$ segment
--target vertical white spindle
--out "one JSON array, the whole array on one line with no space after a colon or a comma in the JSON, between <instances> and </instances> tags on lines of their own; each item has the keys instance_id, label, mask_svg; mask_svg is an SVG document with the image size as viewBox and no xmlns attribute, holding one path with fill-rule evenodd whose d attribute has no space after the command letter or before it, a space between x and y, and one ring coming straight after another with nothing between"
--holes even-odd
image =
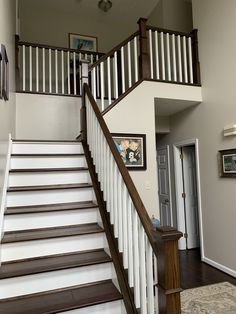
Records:
<instances>
[{"instance_id":1,"label":"vertical white spindle","mask_svg":"<svg viewBox=\"0 0 236 314\"><path fill-rule=\"evenodd\" d=\"M100 96L100 75L99 74L100 70L99 65L96 67L96 71L97 77L96 79L97 83L97 98L101 97ZM99 59L98 54L96 57L96 61Z\"/></svg>"},{"instance_id":2,"label":"vertical white spindle","mask_svg":"<svg viewBox=\"0 0 236 314\"><path fill-rule=\"evenodd\" d=\"M173 77L174 81L177 81L177 77L176 64L176 51L175 38L175 34L172 34L172 52L173 68Z\"/></svg>"},{"instance_id":3,"label":"vertical white spindle","mask_svg":"<svg viewBox=\"0 0 236 314\"><path fill-rule=\"evenodd\" d=\"M146 276L146 267L145 248L145 236L144 229L139 219L139 233L140 251L140 272L141 290L141 311L143 314L147 314L147 306L146 299L147 301L146 286L147 281Z\"/></svg>"},{"instance_id":4,"label":"vertical white spindle","mask_svg":"<svg viewBox=\"0 0 236 314\"><path fill-rule=\"evenodd\" d=\"M117 239L118 237L118 206L117 202L118 198L117 188L118 184L118 169L116 164L113 158L114 179L114 183L111 185L113 185L114 201L114 234Z\"/></svg>"},{"instance_id":5,"label":"vertical white spindle","mask_svg":"<svg viewBox=\"0 0 236 314\"><path fill-rule=\"evenodd\" d=\"M100 67L100 74L101 90L101 110L102 112L105 108L104 103L104 62L101 62Z\"/></svg>"},{"instance_id":6,"label":"vertical white spindle","mask_svg":"<svg viewBox=\"0 0 236 314\"><path fill-rule=\"evenodd\" d=\"M29 90L32 91L32 46L30 46L29 49Z\"/></svg>"},{"instance_id":7,"label":"vertical white spindle","mask_svg":"<svg viewBox=\"0 0 236 314\"><path fill-rule=\"evenodd\" d=\"M74 88L74 95L78 94L77 93L76 74L76 55L74 51L73 54L73 74Z\"/></svg>"},{"instance_id":8,"label":"vertical white spindle","mask_svg":"<svg viewBox=\"0 0 236 314\"><path fill-rule=\"evenodd\" d=\"M179 77L179 81L181 82L183 81L182 72L182 62L181 47L181 39L179 34L177 37L178 56L178 63Z\"/></svg>"},{"instance_id":9,"label":"vertical white spindle","mask_svg":"<svg viewBox=\"0 0 236 314\"><path fill-rule=\"evenodd\" d=\"M125 183L123 183L123 191L122 196L123 202L122 206L123 226L123 264L125 269L129 268L128 267L128 232L127 230L128 226L127 213L128 207L127 209L128 199L128 192Z\"/></svg>"},{"instance_id":10,"label":"vertical white spindle","mask_svg":"<svg viewBox=\"0 0 236 314\"><path fill-rule=\"evenodd\" d=\"M110 61L110 57L108 57L107 60L107 75L108 91L108 105L112 104L111 103L111 74Z\"/></svg>"},{"instance_id":11,"label":"vertical white spindle","mask_svg":"<svg viewBox=\"0 0 236 314\"><path fill-rule=\"evenodd\" d=\"M68 87L67 85L68 89L68 94L71 94L70 85L70 53L68 50L67 55L67 75L68 79L67 83Z\"/></svg>"},{"instance_id":12,"label":"vertical white spindle","mask_svg":"<svg viewBox=\"0 0 236 314\"><path fill-rule=\"evenodd\" d=\"M189 63L189 71L190 79L190 83L193 84L193 70L192 55L192 41L191 37L188 37L188 47Z\"/></svg>"},{"instance_id":13,"label":"vertical white spindle","mask_svg":"<svg viewBox=\"0 0 236 314\"><path fill-rule=\"evenodd\" d=\"M163 32L160 33L161 37L161 55L162 71L162 78L164 81L166 76L165 73L165 62L164 47L164 36Z\"/></svg>"},{"instance_id":14,"label":"vertical white spindle","mask_svg":"<svg viewBox=\"0 0 236 314\"><path fill-rule=\"evenodd\" d=\"M124 47L121 47L121 73L122 89L122 93L126 92L125 91L125 71L124 56Z\"/></svg>"},{"instance_id":15,"label":"vertical white spindle","mask_svg":"<svg viewBox=\"0 0 236 314\"><path fill-rule=\"evenodd\" d=\"M128 83L129 89L132 85L132 79L131 64L131 53L130 40L127 45L128 62Z\"/></svg>"},{"instance_id":16,"label":"vertical white spindle","mask_svg":"<svg viewBox=\"0 0 236 314\"><path fill-rule=\"evenodd\" d=\"M159 56L158 41L158 33L159 32L155 31L155 36L154 34L155 42L155 51L156 67L156 79L158 79L159 81L160 77L159 62Z\"/></svg>"},{"instance_id":17,"label":"vertical white spindle","mask_svg":"<svg viewBox=\"0 0 236 314\"><path fill-rule=\"evenodd\" d=\"M114 225L114 204L113 200L114 196L113 190L114 186L114 171L113 164L112 159L113 161L113 156L111 152L110 153L110 149L108 146L109 151L108 156L109 161L108 182L108 192L109 198L110 212L110 216L111 224Z\"/></svg>"},{"instance_id":18,"label":"vertical white spindle","mask_svg":"<svg viewBox=\"0 0 236 314\"><path fill-rule=\"evenodd\" d=\"M134 39L134 57L135 73L135 82L139 81L138 80L138 59L137 44L137 35Z\"/></svg>"},{"instance_id":19,"label":"vertical white spindle","mask_svg":"<svg viewBox=\"0 0 236 314\"><path fill-rule=\"evenodd\" d=\"M25 65L26 67L25 56L25 45L23 45L22 48L22 55L23 61L22 59L23 73L23 91L27 90L26 89L26 70Z\"/></svg>"},{"instance_id":20,"label":"vertical white spindle","mask_svg":"<svg viewBox=\"0 0 236 314\"><path fill-rule=\"evenodd\" d=\"M65 51L61 50L61 81L62 79L61 86L62 93L63 95L65 91L64 78L64 52Z\"/></svg>"},{"instance_id":21,"label":"vertical white spindle","mask_svg":"<svg viewBox=\"0 0 236 314\"><path fill-rule=\"evenodd\" d=\"M152 31L153 30L149 29L149 49L150 59L151 75L151 79L155 78L154 77L153 70L153 54L152 39Z\"/></svg>"},{"instance_id":22,"label":"vertical white spindle","mask_svg":"<svg viewBox=\"0 0 236 314\"><path fill-rule=\"evenodd\" d=\"M39 92L39 49L40 48L36 47L36 92Z\"/></svg>"},{"instance_id":23,"label":"vertical white spindle","mask_svg":"<svg viewBox=\"0 0 236 314\"><path fill-rule=\"evenodd\" d=\"M52 66L51 61L52 63L51 53L51 49L49 49L49 93L52 93Z\"/></svg>"},{"instance_id":24,"label":"vertical white spindle","mask_svg":"<svg viewBox=\"0 0 236 314\"><path fill-rule=\"evenodd\" d=\"M187 56L186 41L186 36L183 36L183 51L184 67L184 80L186 84L188 82L188 78L187 65Z\"/></svg>"},{"instance_id":25,"label":"vertical white spindle","mask_svg":"<svg viewBox=\"0 0 236 314\"><path fill-rule=\"evenodd\" d=\"M58 92L58 51L56 48L55 53L55 91L57 95Z\"/></svg>"},{"instance_id":26,"label":"vertical white spindle","mask_svg":"<svg viewBox=\"0 0 236 314\"><path fill-rule=\"evenodd\" d=\"M122 178L120 172L118 172L118 184L117 189L118 189L117 193L118 207L118 224L119 222L118 231L118 235L119 251L122 252L123 252L123 228L122 221L123 223L122 214Z\"/></svg>"},{"instance_id":27,"label":"vertical white spindle","mask_svg":"<svg viewBox=\"0 0 236 314\"><path fill-rule=\"evenodd\" d=\"M96 80L96 70L95 66L92 70L92 93L95 100L96 100L96 94L97 94L96 92L96 87L97 87L96 83L97 85Z\"/></svg>"},{"instance_id":28,"label":"vertical white spindle","mask_svg":"<svg viewBox=\"0 0 236 314\"><path fill-rule=\"evenodd\" d=\"M43 70L42 69L43 75L43 91L45 94L45 89L46 91L45 87L46 83L45 85L45 48L43 48L42 58Z\"/></svg>"},{"instance_id":29,"label":"vertical white spindle","mask_svg":"<svg viewBox=\"0 0 236 314\"><path fill-rule=\"evenodd\" d=\"M169 33L167 33L166 36L166 46L167 62L167 68L168 80L171 81L171 71L170 56L170 46Z\"/></svg>"},{"instance_id":30,"label":"vertical white spindle","mask_svg":"<svg viewBox=\"0 0 236 314\"><path fill-rule=\"evenodd\" d=\"M140 265L139 246L139 237L138 220L138 216L136 210L132 210L133 214L133 233L134 253L134 296L136 308L140 308L140 274L139 269Z\"/></svg>"},{"instance_id":31,"label":"vertical white spindle","mask_svg":"<svg viewBox=\"0 0 236 314\"><path fill-rule=\"evenodd\" d=\"M132 201L130 196L128 195L127 211L127 215L128 233L128 253L129 259L128 257L129 267L128 266L129 271L128 273L129 283L130 287L134 287L134 261L133 242L133 236L132 229L133 231L133 226L132 219L133 221L132 212Z\"/></svg>"},{"instance_id":32,"label":"vertical white spindle","mask_svg":"<svg viewBox=\"0 0 236 314\"><path fill-rule=\"evenodd\" d=\"M153 289L154 285L153 262L153 253L152 248L150 243L147 238L146 241L146 249L147 267L147 295L148 309L148 313L150 314L154 314L154 293Z\"/></svg>"},{"instance_id":33,"label":"vertical white spindle","mask_svg":"<svg viewBox=\"0 0 236 314\"><path fill-rule=\"evenodd\" d=\"M114 55L114 60L113 58L114 62L114 94L116 100L118 97L118 77L117 62L117 52L115 52Z\"/></svg>"}]
</instances>

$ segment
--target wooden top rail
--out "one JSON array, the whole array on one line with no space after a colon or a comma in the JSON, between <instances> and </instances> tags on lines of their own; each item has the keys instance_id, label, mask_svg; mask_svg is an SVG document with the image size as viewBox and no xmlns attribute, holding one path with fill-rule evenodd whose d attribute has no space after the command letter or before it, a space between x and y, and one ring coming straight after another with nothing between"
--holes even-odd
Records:
<instances>
[{"instance_id":1,"label":"wooden top rail","mask_svg":"<svg viewBox=\"0 0 236 314\"><path fill-rule=\"evenodd\" d=\"M180 32L167 29L151 26L147 25L147 30L150 30L160 32L158 33L163 32L164 34L168 34L167 33L171 35L173 34L177 36L180 35L181 37L185 36L188 37L192 37L192 34L190 33Z\"/></svg>"},{"instance_id":2,"label":"wooden top rail","mask_svg":"<svg viewBox=\"0 0 236 314\"><path fill-rule=\"evenodd\" d=\"M120 49L121 47L125 45L135 37L138 35L139 35L139 31L137 31L131 35L126 39L107 53L102 56L98 61L89 66L89 71L91 71L91 70L102 62L106 60L108 57L112 57L116 51Z\"/></svg>"},{"instance_id":3,"label":"wooden top rail","mask_svg":"<svg viewBox=\"0 0 236 314\"><path fill-rule=\"evenodd\" d=\"M115 160L119 170L126 185L128 191L138 214L146 233L154 251L156 255L158 254L157 249L155 238L156 239L160 238L163 232L159 229L155 232L152 224L146 209L139 195L126 167L124 163L120 157L108 128L101 114L94 98L93 97L89 87L87 84L84 84L84 92L88 97L99 124L107 141L107 142ZM160 233L158 238L158 236L154 237L154 232ZM178 233L179 236L182 233Z\"/></svg>"},{"instance_id":4,"label":"wooden top rail","mask_svg":"<svg viewBox=\"0 0 236 314\"><path fill-rule=\"evenodd\" d=\"M42 48L54 50L58 50L68 52L74 52L78 53L94 55L103 56L104 54L105 53L97 52L82 50L74 49L63 47L51 46L43 44L34 43L21 41L18 41L18 46L23 46L30 47L30 46L34 48Z\"/></svg>"}]
</instances>

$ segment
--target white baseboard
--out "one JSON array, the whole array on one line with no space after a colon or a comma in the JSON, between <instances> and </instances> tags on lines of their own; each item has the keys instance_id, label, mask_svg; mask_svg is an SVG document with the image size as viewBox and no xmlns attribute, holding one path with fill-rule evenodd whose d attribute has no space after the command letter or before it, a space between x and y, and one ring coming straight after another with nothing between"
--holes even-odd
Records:
<instances>
[{"instance_id":1,"label":"white baseboard","mask_svg":"<svg viewBox=\"0 0 236 314\"><path fill-rule=\"evenodd\" d=\"M230 275L235 278L236 278L236 271L227 267L212 260L206 257L203 257L202 260L204 262L224 272Z\"/></svg>"}]
</instances>

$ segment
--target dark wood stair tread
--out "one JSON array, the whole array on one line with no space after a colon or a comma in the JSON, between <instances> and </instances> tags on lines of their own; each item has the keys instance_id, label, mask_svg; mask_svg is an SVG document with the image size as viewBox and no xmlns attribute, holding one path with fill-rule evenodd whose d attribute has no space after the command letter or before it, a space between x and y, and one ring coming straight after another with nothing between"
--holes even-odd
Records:
<instances>
[{"instance_id":1,"label":"dark wood stair tread","mask_svg":"<svg viewBox=\"0 0 236 314\"><path fill-rule=\"evenodd\" d=\"M47 212L59 211L68 210L87 209L91 208L95 208L99 205L91 201L85 201L83 202L72 202L57 204L34 205L28 206L24 206L8 207L5 212L5 215L21 214Z\"/></svg>"},{"instance_id":2,"label":"dark wood stair tread","mask_svg":"<svg viewBox=\"0 0 236 314\"><path fill-rule=\"evenodd\" d=\"M45 272L58 270L91 265L104 263L111 262L110 256L102 249L98 249L96 250L85 251L79 252L74 252L41 257L32 258L7 262L3 262L0 269L0 279L10 278L15 277Z\"/></svg>"},{"instance_id":3,"label":"dark wood stair tread","mask_svg":"<svg viewBox=\"0 0 236 314\"><path fill-rule=\"evenodd\" d=\"M114 285L111 280L102 281L63 289L53 290L48 292L29 295L30 296L25 296L0 300L0 314L53 314L74 309L110 302L122 299L122 296Z\"/></svg>"},{"instance_id":4,"label":"dark wood stair tread","mask_svg":"<svg viewBox=\"0 0 236 314\"><path fill-rule=\"evenodd\" d=\"M19 186L9 187L7 191L8 192L14 192L31 191L50 190L61 189L70 189L85 188L92 187L92 184L86 183L77 183L75 184L62 184L46 185L28 186Z\"/></svg>"},{"instance_id":5,"label":"dark wood stair tread","mask_svg":"<svg viewBox=\"0 0 236 314\"><path fill-rule=\"evenodd\" d=\"M63 237L69 236L73 236L87 234L98 233L103 232L103 229L96 223L90 223L88 224L72 225L68 226L64 226L45 228L33 229L13 231L9 231L5 232L2 241L2 243L10 243L14 242L27 241L45 239Z\"/></svg>"},{"instance_id":6,"label":"dark wood stair tread","mask_svg":"<svg viewBox=\"0 0 236 314\"><path fill-rule=\"evenodd\" d=\"M72 171L76 172L81 171L87 171L88 169L88 167L66 167L62 168L29 168L11 169L8 171L11 173L15 173L36 172L60 172L64 171L64 172L68 171L72 172Z\"/></svg>"}]
</instances>

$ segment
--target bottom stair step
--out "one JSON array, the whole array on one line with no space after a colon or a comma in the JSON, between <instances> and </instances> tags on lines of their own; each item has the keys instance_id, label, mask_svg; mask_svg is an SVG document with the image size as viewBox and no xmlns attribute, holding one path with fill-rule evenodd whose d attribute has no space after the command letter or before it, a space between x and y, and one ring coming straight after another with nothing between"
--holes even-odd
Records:
<instances>
[{"instance_id":1,"label":"bottom stair step","mask_svg":"<svg viewBox=\"0 0 236 314\"><path fill-rule=\"evenodd\" d=\"M68 268L92 265L100 263L112 262L110 256L102 249L97 249L95 250L86 251L78 252L74 252L62 254L56 254L56 255L33 258L8 262L3 262L0 269L0 279L10 278L20 276L39 273L43 272L52 271L63 269L68 269Z\"/></svg>"},{"instance_id":2,"label":"bottom stair step","mask_svg":"<svg viewBox=\"0 0 236 314\"><path fill-rule=\"evenodd\" d=\"M120 293L114 285L111 280L106 280L85 285L71 287L34 294L12 298L0 300L0 314L53 314L94 305L123 299Z\"/></svg>"}]
</instances>

